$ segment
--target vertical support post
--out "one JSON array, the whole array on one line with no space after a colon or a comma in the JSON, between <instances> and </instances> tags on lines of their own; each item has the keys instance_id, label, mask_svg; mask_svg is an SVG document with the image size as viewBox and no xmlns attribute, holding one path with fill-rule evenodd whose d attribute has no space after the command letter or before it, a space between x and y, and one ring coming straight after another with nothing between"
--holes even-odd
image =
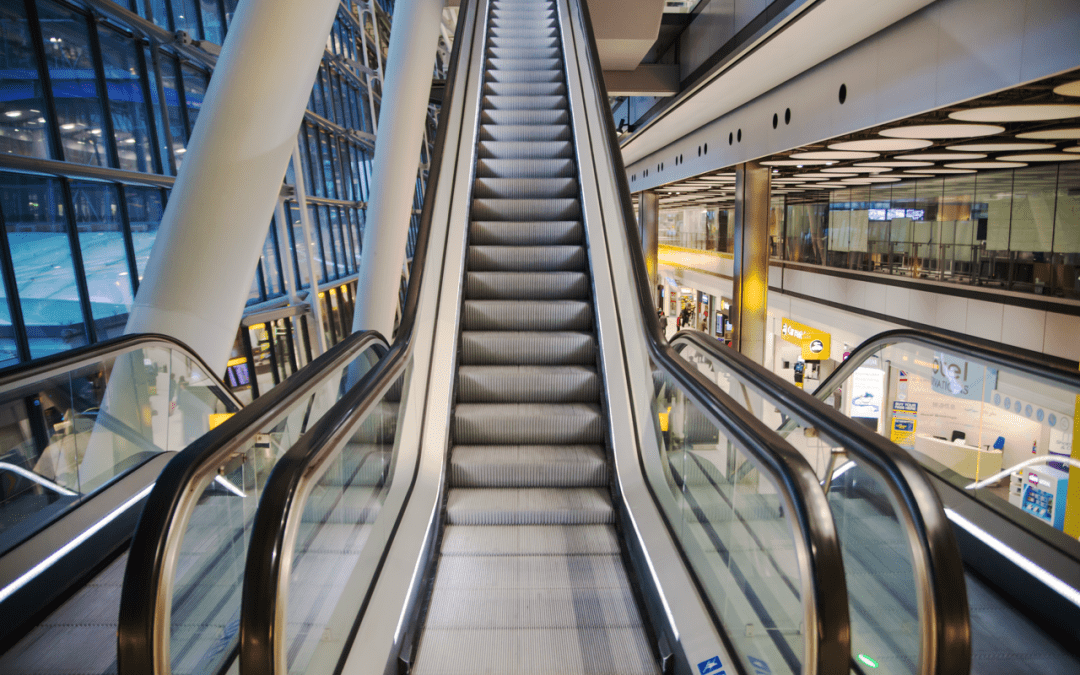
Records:
<instances>
[{"instance_id":1,"label":"vertical support post","mask_svg":"<svg viewBox=\"0 0 1080 675\"><path fill-rule=\"evenodd\" d=\"M234 340L284 176L329 34L340 5L339 0L310 0L300 3L240 2L208 88L199 118L168 204L126 327L126 333L156 332L174 336L192 347L219 374L223 373ZM282 49L280 41L266 37L288 35L289 49Z\"/></svg>"},{"instance_id":2,"label":"vertical support post","mask_svg":"<svg viewBox=\"0 0 1080 675\"><path fill-rule=\"evenodd\" d=\"M309 302L312 308L312 313L315 324L316 342L318 352L315 356L324 353L327 348L322 312L322 306L319 298L320 288L318 280L318 271L315 264L316 244L311 235L311 225L307 199L306 186L304 178L298 140L294 140L292 156L294 175L296 179L295 189L304 240L302 244L305 248L310 282L310 289Z\"/></svg>"},{"instance_id":3,"label":"vertical support post","mask_svg":"<svg viewBox=\"0 0 1080 675\"><path fill-rule=\"evenodd\" d=\"M374 159L367 221L363 236L353 330L375 329L388 338L392 337L399 288L416 185L417 167L425 131L432 73L438 42L443 0L397 0L395 7L395 17L387 58Z\"/></svg>"},{"instance_id":4,"label":"vertical support post","mask_svg":"<svg viewBox=\"0 0 1080 675\"><path fill-rule=\"evenodd\" d=\"M285 198L279 195L275 210L274 219L277 231L277 239L279 243L279 255L291 257L294 253L287 247L290 240L287 228L287 218L285 208ZM288 303L291 307L299 303L297 292L298 285L295 270L292 259L281 261L281 266ZM293 345L301 344L302 337L299 326L302 317L298 317L298 321L289 321L293 335ZM299 354L294 347L296 367L302 367Z\"/></svg>"},{"instance_id":5,"label":"vertical support post","mask_svg":"<svg viewBox=\"0 0 1080 675\"><path fill-rule=\"evenodd\" d=\"M639 228L645 261L652 292L656 292L658 273L658 231L659 209L659 195L654 191L643 191L638 195L639 213Z\"/></svg>"},{"instance_id":6,"label":"vertical support post","mask_svg":"<svg viewBox=\"0 0 1080 675\"><path fill-rule=\"evenodd\" d=\"M768 283L768 225L771 183L770 169L751 162L736 165L733 290L733 347L759 364L764 361Z\"/></svg>"}]
</instances>

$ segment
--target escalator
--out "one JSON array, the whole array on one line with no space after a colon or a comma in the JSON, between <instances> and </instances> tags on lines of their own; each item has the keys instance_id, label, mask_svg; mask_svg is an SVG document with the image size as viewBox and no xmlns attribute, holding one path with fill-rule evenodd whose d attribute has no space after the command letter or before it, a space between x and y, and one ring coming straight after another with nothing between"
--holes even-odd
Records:
<instances>
[{"instance_id":1,"label":"escalator","mask_svg":"<svg viewBox=\"0 0 1080 675\"><path fill-rule=\"evenodd\" d=\"M836 402L845 413L858 412L851 404L856 378L876 377L882 384L884 413L877 423L890 434L895 423L914 432L897 438L930 476L956 532L963 558L971 613L973 674L1080 673L1080 544L1061 530L1066 508L1080 508L1061 499L1067 488L1048 482L1080 476L1067 463L1080 379L1074 364L987 341L903 328L869 338L813 393L818 400Z\"/></svg>"},{"instance_id":2,"label":"escalator","mask_svg":"<svg viewBox=\"0 0 1080 675\"><path fill-rule=\"evenodd\" d=\"M228 569L244 556L244 525L253 514L260 481L291 436L298 436L334 402L348 377L357 377L385 352L385 343L373 333L358 333L255 403L243 409L208 367L182 345L162 336L129 335L0 375L0 393L9 421L23 411L25 421L8 427L8 442L17 428L32 431L21 444L8 443L4 466L30 486L14 484L3 503L1 615L5 642L0 664L2 673L60 673L115 672L118 666L117 633L126 616L163 617L182 641L186 664L177 664L176 672L208 672L215 659L229 661L235 652L239 586L229 602ZM163 606L146 577L161 578L163 571L170 584L187 590L206 578L215 580L213 602L188 591L172 606ZM147 562L147 549L173 551L169 561ZM138 545L150 538L157 547ZM182 528L172 517L182 513ZM186 550L180 546L190 531Z\"/></svg>"}]
</instances>

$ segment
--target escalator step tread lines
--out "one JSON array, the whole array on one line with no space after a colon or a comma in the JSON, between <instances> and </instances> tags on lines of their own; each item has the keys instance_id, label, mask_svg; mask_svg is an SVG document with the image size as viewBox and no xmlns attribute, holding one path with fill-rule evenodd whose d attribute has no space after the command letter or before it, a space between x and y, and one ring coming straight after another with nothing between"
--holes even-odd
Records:
<instances>
[{"instance_id":1,"label":"escalator step tread lines","mask_svg":"<svg viewBox=\"0 0 1080 675\"><path fill-rule=\"evenodd\" d=\"M657 665L620 551L611 496L598 350L566 90L554 3L531 0L497 0L492 4L462 311L462 332L445 523L433 586L413 671L421 675L489 673L658 673Z\"/></svg>"}]
</instances>

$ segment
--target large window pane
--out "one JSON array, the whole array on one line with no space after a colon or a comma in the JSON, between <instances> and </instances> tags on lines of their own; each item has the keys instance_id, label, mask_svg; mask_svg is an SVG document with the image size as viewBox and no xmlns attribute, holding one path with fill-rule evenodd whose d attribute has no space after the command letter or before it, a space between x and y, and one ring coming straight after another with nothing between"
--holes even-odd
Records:
<instances>
[{"instance_id":1,"label":"large window pane","mask_svg":"<svg viewBox=\"0 0 1080 675\"><path fill-rule=\"evenodd\" d=\"M65 160L89 165L108 166L107 138L104 132L104 122L90 46L86 17L50 2L40 1L38 5L47 64L49 70Z\"/></svg>"},{"instance_id":2,"label":"large window pane","mask_svg":"<svg viewBox=\"0 0 1080 675\"><path fill-rule=\"evenodd\" d=\"M119 168L146 173L153 171L152 148L147 116L146 95L142 85L141 66L136 44L133 39L112 30L102 27L99 33L108 95L119 159Z\"/></svg>"},{"instance_id":3,"label":"large window pane","mask_svg":"<svg viewBox=\"0 0 1080 675\"><path fill-rule=\"evenodd\" d=\"M164 92L174 156L177 170L179 170L186 148L188 136L183 117L182 99L178 80L176 59L159 51L160 75Z\"/></svg>"},{"instance_id":4,"label":"large window pane","mask_svg":"<svg viewBox=\"0 0 1080 675\"><path fill-rule=\"evenodd\" d=\"M153 22L159 26L167 30L171 30L172 23L169 10L165 0L148 0L153 14Z\"/></svg>"},{"instance_id":5,"label":"large window pane","mask_svg":"<svg viewBox=\"0 0 1080 675\"><path fill-rule=\"evenodd\" d=\"M195 127L203 102L208 84L208 78L204 72L192 67L187 64L183 64L182 71L184 86L184 98L187 109L189 128L189 138Z\"/></svg>"},{"instance_id":6,"label":"large window pane","mask_svg":"<svg viewBox=\"0 0 1080 675\"><path fill-rule=\"evenodd\" d=\"M141 282L163 214L165 204L162 191L156 188L127 187L125 191L128 213L135 256L136 267Z\"/></svg>"},{"instance_id":7,"label":"large window pane","mask_svg":"<svg viewBox=\"0 0 1080 675\"><path fill-rule=\"evenodd\" d=\"M0 3L0 114L0 153L47 158L49 154L45 106L33 46L28 27L23 3Z\"/></svg>"},{"instance_id":8,"label":"large window pane","mask_svg":"<svg viewBox=\"0 0 1080 675\"><path fill-rule=\"evenodd\" d=\"M61 186L57 179L0 172L0 207L2 211L32 358L38 358L83 345L87 342L67 231Z\"/></svg>"},{"instance_id":9,"label":"large window pane","mask_svg":"<svg viewBox=\"0 0 1080 675\"><path fill-rule=\"evenodd\" d=\"M223 43L224 31L222 24L219 4L219 0L200 0L201 7L204 39L215 44L220 45Z\"/></svg>"},{"instance_id":10,"label":"large window pane","mask_svg":"<svg viewBox=\"0 0 1080 675\"><path fill-rule=\"evenodd\" d=\"M275 235L276 225L272 220L264 245L261 263L263 270L267 296L271 297L280 295L284 293L281 277Z\"/></svg>"},{"instance_id":11,"label":"large window pane","mask_svg":"<svg viewBox=\"0 0 1080 675\"><path fill-rule=\"evenodd\" d=\"M1014 178L1010 248L1014 262L1012 290L1049 294L1051 277L1050 262L1054 231L1054 212L1057 195L1057 164L1046 165L1014 170Z\"/></svg>"},{"instance_id":12,"label":"large window pane","mask_svg":"<svg viewBox=\"0 0 1080 675\"><path fill-rule=\"evenodd\" d=\"M1075 299L1080 298L1080 219L1080 166L1076 163L1063 163L1059 169L1055 215L1054 254L1055 263L1054 274L1054 288L1057 295Z\"/></svg>"},{"instance_id":13,"label":"large window pane","mask_svg":"<svg viewBox=\"0 0 1080 675\"><path fill-rule=\"evenodd\" d=\"M196 6L196 0L171 0L171 4L173 9L173 20L174 30L182 30L188 33L192 38L197 39L201 38L198 22L198 16Z\"/></svg>"},{"instance_id":14,"label":"large window pane","mask_svg":"<svg viewBox=\"0 0 1080 675\"><path fill-rule=\"evenodd\" d=\"M104 183L73 181L71 185L72 198L83 264L97 340L103 340L121 334L133 300L133 287L130 277L116 186Z\"/></svg>"},{"instance_id":15,"label":"large window pane","mask_svg":"<svg viewBox=\"0 0 1080 675\"><path fill-rule=\"evenodd\" d=\"M166 130L169 126L168 112L159 97L158 87L154 64L154 54L149 47L144 47L143 56L148 80L149 92L154 118L157 128L157 137L156 141L162 167L162 173L168 174L172 173L169 155L170 148L167 139Z\"/></svg>"}]
</instances>

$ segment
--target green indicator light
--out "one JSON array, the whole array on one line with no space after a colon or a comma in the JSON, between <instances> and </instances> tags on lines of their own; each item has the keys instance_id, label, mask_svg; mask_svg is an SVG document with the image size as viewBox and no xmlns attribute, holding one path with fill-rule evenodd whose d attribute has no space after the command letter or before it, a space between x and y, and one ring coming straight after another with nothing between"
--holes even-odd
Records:
<instances>
[{"instance_id":1,"label":"green indicator light","mask_svg":"<svg viewBox=\"0 0 1080 675\"><path fill-rule=\"evenodd\" d=\"M872 668L878 668L879 666L878 662L868 656L864 654L859 654L857 658L864 664Z\"/></svg>"}]
</instances>

